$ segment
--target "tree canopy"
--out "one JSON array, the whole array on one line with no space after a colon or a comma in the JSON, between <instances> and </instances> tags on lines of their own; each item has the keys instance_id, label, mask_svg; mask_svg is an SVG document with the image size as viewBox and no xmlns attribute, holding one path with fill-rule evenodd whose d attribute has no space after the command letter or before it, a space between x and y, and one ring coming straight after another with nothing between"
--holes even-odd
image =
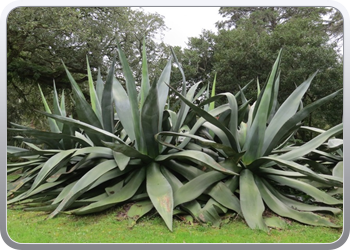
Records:
<instances>
[{"instance_id":1,"label":"tree canopy","mask_svg":"<svg viewBox=\"0 0 350 250\"><path fill-rule=\"evenodd\" d=\"M318 73L304 99L304 105L342 88L343 69L342 60L342 54L338 53L339 43L342 39L342 20L339 13L333 8L297 7L221 7L219 13L226 19L216 23L218 29L217 34L205 30L198 38L188 38L188 48L183 50L183 57L193 59L187 62L189 69L185 66L185 74L191 78L212 82L215 73L217 73L217 83L216 88L218 92L234 92L251 81L253 81L249 89L254 90L258 80L261 88L268 77L268 73L280 49L283 48L281 67L281 87L279 100L283 102L287 95L317 70ZM341 122L342 116L342 99L336 99L322 113L315 113L308 123L322 123L322 126L329 126ZM248 97L253 99L257 97L248 93Z\"/></svg>"},{"instance_id":2,"label":"tree canopy","mask_svg":"<svg viewBox=\"0 0 350 250\"><path fill-rule=\"evenodd\" d=\"M166 28L163 17L156 13L145 13L141 10L125 7L109 8L85 7L81 8L69 7L20 7L12 11L8 16L7 29L7 44L8 110L10 109L8 120L17 120L29 111L28 107L38 109L36 92L39 83L45 93L52 90L53 80L59 90L69 87L68 80L62 62L64 63L79 83L87 80L86 67L86 59L87 55L95 77L100 67L102 76L105 75L111 61L117 54L117 42L119 42L128 56L129 61L135 75L136 79L140 79L141 69L140 61L143 39L147 40L147 50L150 60L155 61L164 60L170 56L163 53L164 49L154 40L155 36L162 33ZM150 73L157 70L150 65Z\"/></svg>"},{"instance_id":3,"label":"tree canopy","mask_svg":"<svg viewBox=\"0 0 350 250\"><path fill-rule=\"evenodd\" d=\"M215 73L217 74L217 92L235 92L252 80L253 82L248 89L247 96L252 99L257 98L252 94L258 80L262 88L278 52L282 48L281 80L280 101L311 74L319 71L303 101L307 104L342 87L343 69L341 49L343 36L343 20L340 12L332 8L300 7L223 7L218 11L225 19L216 23L217 31L203 30L199 36L190 37L185 48L177 47L173 48L184 70L189 85L199 81L212 84ZM167 29L163 16L156 13L147 13L140 9L124 7L82 7L19 7L8 15L7 32L8 121L24 120L28 123L41 121L33 118L32 110L40 107L37 96L37 84L42 87L44 94L51 92L54 80L58 90L64 89L69 92L68 83L62 61L74 76L78 83L86 81L86 57L87 55L95 78L99 68L103 78L112 59L116 56L116 46L118 41L124 50L136 80L140 84L141 72L141 56L143 39L146 39L146 49L149 62L148 66L151 77L160 76L160 70L171 55L169 46L156 39ZM342 98L332 101L322 112L313 115L309 123L322 123L324 127L340 123L342 111ZM183 80L179 71L173 71L171 79L175 82ZM120 67L117 63L116 77ZM88 91L83 89L84 94L88 95Z\"/></svg>"}]
</instances>

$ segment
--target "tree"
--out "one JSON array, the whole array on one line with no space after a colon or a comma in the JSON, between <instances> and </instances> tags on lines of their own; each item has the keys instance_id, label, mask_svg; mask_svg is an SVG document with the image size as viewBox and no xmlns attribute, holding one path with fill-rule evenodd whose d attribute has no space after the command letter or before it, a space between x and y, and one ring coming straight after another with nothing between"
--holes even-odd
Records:
<instances>
[{"instance_id":1,"label":"tree","mask_svg":"<svg viewBox=\"0 0 350 250\"><path fill-rule=\"evenodd\" d=\"M211 50L211 62L212 68L202 75L214 75L214 71L217 72L217 83L216 87L218 92L236 92L250 81L255 81L250 86L246 97L250 99L257 99L254 93L257 79L260 83L260 88L264 85L273 62L277 56L279 50L283 47L281 70L281 82L279 99L280 103L299 85L312 74L319 71L304 99L303 100L305 105L342 87L342 55L337 53L337 43L331 42L329 24L325 22L324 15L334 13L334 9L325 8L287 7L283 8L271 7L222 7L219 12L229 19L217 23L218 28L218 34L213 36L214 40ZM331 103L320 113L314 113L307 125L319 124L324 127L332 126L342 121L341 115L342 99L340 98ZM198 38L204 43L205 39L204 35ZM198 56L205 53L191 51Z\"/></svg>"},{"instance_id":2,"label":"tree","mask_svg":"<svg viewBox=\"0 0 350 250\"><path fill-rule=\"evenodd\" d=\"M141 10L124 7L106 7L102 8L88 7L79 8L75 7L21 7L14 10L9 14L7 25L7 41L8 111L8 120L17 121L25 115L31 115L33 107L37 109L39 105L36 93L38 83L42 87L45 94L52 91L53 79L58 90L66 89L69 85L65 71L62 65L62 60L79 83L86 81L86 55L88 58L95 77L97 73L97 69L101 67L101 73L104 77L113 57L117 54L116 48L117 40L129 56L128 60L138 82L141 74L141 66L138 60L141 54L143 39L147 40L147 50L151 61L163 60L165 56L161 50L157 49L158 45L154 40L155 35L162 32L166 28L163 17L155 13L145 13ZM156 74L156 69L150 65L150 74Z\"/></svg>"}]
</instances>

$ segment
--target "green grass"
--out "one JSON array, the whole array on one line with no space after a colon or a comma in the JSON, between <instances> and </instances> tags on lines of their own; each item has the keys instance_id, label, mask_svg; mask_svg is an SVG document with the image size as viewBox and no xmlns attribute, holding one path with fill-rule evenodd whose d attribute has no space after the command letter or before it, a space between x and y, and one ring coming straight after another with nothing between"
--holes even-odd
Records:
<instances>
[{"instance_id":1,"label":"green grass","mask_svg":"<svg viewBox=\"0 0 350 250\"><path fill-rule=\"evenodd\" d=\"M220 229L194 223L192 225L178 219L174 220L173 232L169 231L159 216L148 216L141 218L133 228L128 228L128 221L120 218L123 213L122 208L110 210L99 214L79 217L70 215L62 214L51 220L45 220L47 214L42 212L26 212L19 210L8 209L7 216L7 231L10 238L14 241L20 243L332 243L338 240L342 233L342 228L338 229L308 226L289 221L287 229L283 230L272 229L269 234L256 230L252 230L238 217L229 217ZM335 218L331 217L336 224L342 225L343 217L339 216Z\"/></svg>"}]
</instances>

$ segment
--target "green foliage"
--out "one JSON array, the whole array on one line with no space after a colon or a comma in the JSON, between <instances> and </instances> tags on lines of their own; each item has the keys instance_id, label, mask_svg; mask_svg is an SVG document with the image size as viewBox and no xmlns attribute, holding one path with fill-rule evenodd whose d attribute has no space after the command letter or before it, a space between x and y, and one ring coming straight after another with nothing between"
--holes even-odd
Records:
<instances>
[{"instance_id":1,"label":"green foliage","mask_svg":"<svg viewBox=\"0 0 350 250\"><path fill-rule=\"evenodd\" d=\"M173 216L177 214L191 215L196 221L217 226L221 225L221 215L232 212L244 218L250 228L268 231L269 221L263 220L266 206L277 214L310 225L334 227L338 226L314 212L325 211L337 214L342 210L331 206L341 205L342 201L334 197L342 189L343 180L340 174L342 167L342 140L332 138L343 132L342 123L326 131L310 127L303 127L320 134L302 145L293 144L294 134L300 129L302 121L315 109L336 96L337 92L304 107L300 105L303 96L309 87L313 76L300 85L281 105L277 105L280 81L281 51L274 64L267 82L260 92L256 101L251 106L245 95L246 86L235 95L228 93L213 94L196 104L206 87L198 90L199 84L195 84L187 92L185 75L175 55L169 59L158 79L150 84L145 49L142 55L142 85L139 92L126 56L118 44L118 52L125 79L125 89L115 76L113 62L104 85L99 77L95 86L91 81L91 71L87 70L91 105L85 98L83 92L64 64L71 86L75 103L76 117L67 117L64 106L64 94L59 101L56 89L54 93L53 110L49 109L46 99L42 96L45 112L37 111L46 116L50 124L51 132L42 131L14 124L9 130L24 135L15 138L26 144L28 149L8 146L9 160L19 156L24 162L8 163L8 174L19 170L19 178L8 182L8 204L21 204L28 210L42 210L51 212L48 218L52 218L61 213L82 215L99 212L124 203L137 202L141 207L132 209L129 216L134 221L154 208L164 221L169 230L173 231ZM181 94L169 80L173 58L183 78ZM170 109L167 103L170 92L181 100L180 109L176 112ZM298 202L305 197L309 197L309 204ZM207 106L220 100L223 104ZM240 96L242 101L239 106L236 99Z\"/></svg>"},{"instance_id":2,"label":"green foliage","mask_svg":"<svg viewBox=\"0 0 350 250\"><path fill-rule=\"evenodd\" d=\"M142 52L142 40L144 36L149 41L145 48L149 54L149 58L156 62L164 60L165 56L161 53L155 53L161 45L154 41L155 36L166 29L163 18L157 14L145 13L141 10L127 7L20 7L11 11L7 20L7 52L8 120L16 122L25 121L37 127L43 127L43 124L37 124L40 119L32 113L41 104L37 97L37 86L39 82L45 95L49 98L53 95L52 80L55 79L56 86L59 91L63 89L70 89L70 83L61 62L62 59L78 84L85 82L88 78L86 74L86 67L84 63L88 54L92 77L96 77L99 68L103 79L105 78L108 67L112 62L116 52L116 38L123 45L124 49L129 56L128 60L139 84L141 77L140 69L141 63L138 57ZM151 64L149 70L152 77L159 72ZM71 114L71 99L67 98L67 111ZM87 85L81 88L85 96L89 96ZM121 69L121 65L117 64L115 69L118 73Z\"/></svg>"}]
</instances>

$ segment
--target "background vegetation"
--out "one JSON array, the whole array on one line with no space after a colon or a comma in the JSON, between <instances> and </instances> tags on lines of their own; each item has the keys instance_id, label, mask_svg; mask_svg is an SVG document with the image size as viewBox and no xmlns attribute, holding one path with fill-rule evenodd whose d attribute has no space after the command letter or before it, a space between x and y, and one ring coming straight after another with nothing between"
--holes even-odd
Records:
<instances>
[{"instance_id":1,"label":"background vegetation","mask_svg":"<svg viewBox=\"0 0 350 250\"><path fill-rule=\"evenodd\" d=\"M160 16L125 7L121 13L119 8L51 8L51 16L42 17L44 8L18 8L10 18L20 18L9 26L9 33L8 70L9 88L17 98L11 107L18 110L18 105L26 105L27 110L12 114L11 120L27 126L11 123L10 131L25 135L14 137L31 149L8 145L8 174L18 172L18 177L8 183L8 205L24 205L27 211L52 211L48 218L52 218L62 212L73 215L84 215L102 211L124 202L139 201L128 210L127 216L134 223L154 207L172 232L174 216L188 214L193 220L220 227L222 219L219 215L232 210L242 217L250 228L268 232L278 224L285 224L280 217L269 217L265 205L278 215L311 225L339 228L339 224L317 214L320 210L338 215L342 210L334 206L342 204L343 168L342 139L333 138L342 133L343 126L337 110L341 111L341 98L334 98L341 89L342 70L341 55L337 50L342 34L338 32L343 22L334 10L325 8L221 8L219 12L229 20L217 22L218 34L204 30L200 38L189 38L188 48L176 48L171 51L173 57L166 61L168 45L156 42L155 35L166 27ZM33 91L37 81L41 81L39 89L46 112L38 112L48 117L50 132L41 130L47 125L38 123L32 111L38 109ZM301 122L313 111L328 100L333 100L320 115L313 114L306 124ZM73 18L69 22L65 19L53 26L37 21L46 18L48 23L55 14L58 19ZM84 57L89 58L87 76L81 65ZM172 59L179 70L170 78ZM65 95L68 83L62 73L67 74L72 92ZM287 61L283 62L280 48L287 51ZM52 113L45 96L52 96ZM253 80L258 82L255 88L245 89ZM310 84L318 68L319 74L309 89ZM53 90L48 86L50 77L54 79ZM177 98L181 107L170 107ZM97 52L101 42L104 46L103 52ZM270 74L271 60L277 57ZM99 34L102 24L109 28L103 28L104 34ZM228 104L217 101L224 96ZM79 25L84 32L74 32ZM150 39L150 45L145 47L145 39ZM261 92L259 82L266 82ZM115 69L117 50L119 63ZM111 63L107 76L103 73ZM255 101L251 106L246 97ZM38 47L44 49L39 53L35 52ZM97 75L96 87L92 79ZM197 90L202 81L204 86ZM199 46L198 50L190 47Z\"/></svg>"},{"instance_id":2,"label":"background vegetation","mask_svg":"<svg viewBox=\"0 0 350 250\"><path fill-rule=\"evenodd\" d=\"M8 16L7 29L7 45L8 51L7 60L8 76L7 87L7 120L35 127L43 127L47 125L32 111L41 105L38 97L37 84L42 87L45 96L52 96L53 79L60 94L63 88L69 93L69 82L61 63L62 59L79 84L87 80L85 62L88 54L94 80L99 68L103 79L107 76L107 68L116 52L116 40L120 41L132 69L137 84L140 85L142 39L145 37L151 79L161 74L160 69L164 68L170 53L169 45L163 43L159 38L167 28L163 16L156 13L146 13L139 9L133 9L126 7L106 8L38 7L21 7L12 11ZM211 82L217 71L217 92L237 92L238 85L243 86L252 80L264 83L280 48L285 48L281 68L283 73L281 81L280 102L284 99L295 85L299 84L318 69L318 74L303 100L307 104L342 87L342 55L343 23L341 13L331 8L312 8L240 7L226 7L219 10L225 21L217 22L217 32L205 30L197 37L189 37L186 48L174 47L175 52L184 70L189 86L198 81ZM317 125L322 128L328 128L342 121L342 98L337 98L325 106L322 112L314 113L309 120L309 125ZM181 73L174 71L171 76L173 81L181 81ZM246 93L251 99L256 90L253 83ZM66 104L70 113L71 100L67 97ZM83 88L84 93L88 94L88 88Z\"/></svg>"}]
</instances>

